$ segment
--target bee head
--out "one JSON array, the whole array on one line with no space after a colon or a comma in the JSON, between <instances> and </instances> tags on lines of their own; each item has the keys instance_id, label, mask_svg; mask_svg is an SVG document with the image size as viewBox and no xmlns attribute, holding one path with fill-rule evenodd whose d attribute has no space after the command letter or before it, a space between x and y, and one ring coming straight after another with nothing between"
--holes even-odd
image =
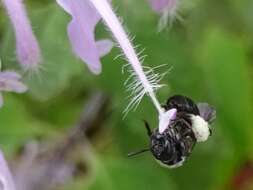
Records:
<instances>
[{"instance_id":1,"label":"bee head","mask_svg":"<svg viewBox=\"0 0 253 190\"><path fill-rule=\"evenodd\" d=\"M173 145L172 139L168 138L165 133L161 134L160 134L158 130L155 130L152 134L150 138L150 149L153 155L156 159L164 161L168 161L168 162L173 159L173 155L175 155L175 148Z\"/></svg>"}]
</instances>

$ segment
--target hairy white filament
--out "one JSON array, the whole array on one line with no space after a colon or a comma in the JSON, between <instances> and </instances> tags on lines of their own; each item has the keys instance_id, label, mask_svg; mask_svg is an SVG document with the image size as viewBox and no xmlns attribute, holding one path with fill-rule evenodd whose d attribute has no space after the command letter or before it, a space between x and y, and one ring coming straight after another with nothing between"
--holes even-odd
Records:
<instances>
[{"instance_id":1,"label":"hairy white filament","mask_svg":"<svg viewBox=\"0 0 253 190\"><path fill-rule=\"evenodd\" d=\"M136 91L136 95L130 103L128 107L131 108L135 107L134 105L139 103L142 97L147 93L150 97L157 110L160 115L164 112L159 103L157 99L155 94L155 90L160 87L154 80L158 77L157 75L153 77L148 78L145 73L142 66L137 54L130 41L119 20L113 11L109 3L105 0L88 0L91 2L106 24L119 44L134 72L135 73L133 77L137 77L137 79L132 85L133 90ZM143 88L139 88L141 84ZM150 80L154 82L153 85ZM129 88L131 88L131 84L130 86Z\"/></svg>"}]
</instances>

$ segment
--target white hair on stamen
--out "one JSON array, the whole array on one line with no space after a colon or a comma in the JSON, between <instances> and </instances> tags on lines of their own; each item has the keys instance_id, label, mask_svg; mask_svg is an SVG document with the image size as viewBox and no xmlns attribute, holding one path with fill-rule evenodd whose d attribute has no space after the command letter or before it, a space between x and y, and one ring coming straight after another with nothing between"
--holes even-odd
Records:
<instances>
[{"instance_id":1,"label":"white hair on stamen","mask_svg":"<svg viewBox=\"0 0 253 190\"><path fill-rule=\"evenodd\" d=\"M161 106L155 95L155 91L164 85L158 84L165 74L166 73L160 74L155 73L153 68L147 67L142 67L142 61L144 61L145 55L141 57L142 51L137 54L135 49L131 43L130 39L123 27L120 20L115 14L110 4L107 0L90 0L90 2L94 7L100 15L115 39L118 44L119 48L122 50L122 54L127 61L129 66L132 66L127 70L131 73L129 77L125 84L127 86L127 90L132 92L131 95L132 99L127 107L123 113L128 113L128 111L132 109L136 109L144 95L148 94L156 108L160 116L165 112L164 111ZM121 57L121 54L115 58ZM127 66L123 66L123 70ZM132 81L129 84L128 81Z\"/></svg>"}]
</instances>

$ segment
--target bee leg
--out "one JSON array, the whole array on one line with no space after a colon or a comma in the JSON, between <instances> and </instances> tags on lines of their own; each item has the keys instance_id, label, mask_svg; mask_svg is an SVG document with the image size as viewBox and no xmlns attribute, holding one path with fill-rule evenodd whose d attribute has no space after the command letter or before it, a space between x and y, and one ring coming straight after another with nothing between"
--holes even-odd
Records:
<instances>
[{"instance_id":1,"label":"bee leg","mask_svg":"<svg viewBox=\"0 0 253 190\"><path fill-rule=\"evenodd\" d=\"M148 123L146 122L148 121L143 120L147 131L148 136L151 136L152 132Z\"/></svg>"},{"instance_id":2,"label":"bee leg","mask_svg":"<svg viewBox=\"0 0 253 190\"><path fill-rule=\"evenodd\" d=\"M175 119L174 122L181 122L187 126L188 130L185 130L183 134L182 135L184 136L189 134L189 129L190 131L192 127L191 126L186 120L182 118L177 118L179 119Z\"/></svg>"},{"instance_id":3,"label":"bee leg","mask_svg":"<svg viewBox=\"0 0 253 190\"><path fill-rule=\"evenodd\" d=\"M182 118L174 120L175 121L185 123L183 124L187 125L188 128L191 128L191 126L185 119Z\"/></svg>"},{"instance_id":4,"label":"bee leg","mask_svg":"<svg viewBox=\"0 0 253 190\"><path fill-rule=\"evenodd\" d=\"M148 148L147 149L143 149L135 152L132 152L127 155L128 157L132 157L143 153L151 150Z\"/></svg>"}]
</instances>

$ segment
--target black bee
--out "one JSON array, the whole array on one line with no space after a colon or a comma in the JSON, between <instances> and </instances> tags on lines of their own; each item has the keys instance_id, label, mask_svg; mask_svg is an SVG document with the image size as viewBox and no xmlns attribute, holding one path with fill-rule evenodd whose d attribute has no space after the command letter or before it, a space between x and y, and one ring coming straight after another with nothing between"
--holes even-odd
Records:
<instances>
[{"instance_id":1,"label":"black bee","mask_svg":"<svg viewBox=\"0 0 253 190\"><path fill-rule=\"evenodd\" d=\"M127 156L133 156L139 154L143 152L150 151L153 155L161 164L170 168L174 168L182 165L186 159L191 153L196 143L205 141L211 134L211 130L208 125L215 119L216 115L215 110L206 103L201 103L195 104L193 100L185 96L175 95L168 99L167 103L163 107L165 111L164 115L160 116L159 121L159 127L152 132L147 122L145 120L145 124L147 131L147 133L150 138L150 145L148 149L144 149L136 152L131 153Z\"/></svg>"}]
</instances>

